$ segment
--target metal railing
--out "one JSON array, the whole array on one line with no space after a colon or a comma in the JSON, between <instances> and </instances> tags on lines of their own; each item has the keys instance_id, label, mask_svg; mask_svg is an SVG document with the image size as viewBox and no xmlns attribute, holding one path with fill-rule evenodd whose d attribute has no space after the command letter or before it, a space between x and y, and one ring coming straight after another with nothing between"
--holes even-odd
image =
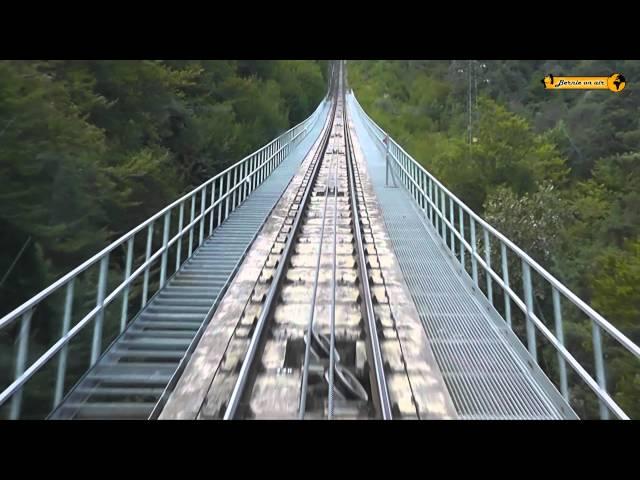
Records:
<instances>
[{"instance_id":1,"label":"metal railing","mask_svg":"<svg viewBox=\"0 0 640 480\"><path fill-rule=\"evenodd\" d=\"M481 291L480 286L478 266L482 267L486 279L482 282L486 291L482 293L494 308L493 283L502 289L504 304L499 307L504 313L498 313L512 329L512 302L520 309L525 318L527 349L534 360L538 363L536 333L540 332L557 353L560 390L565 400L570 404L567 363L598 398L600 419L608 419L610 411L620 419L630 419L609 394L605 375L605 360L602 335L602 329L620 346L636 358L640 359L640 347L632 341L571 291L510 240L476 214L415 160L366 114L352 93L352 100L366 127L378 142L386 155L395 176L412 197L440 237L453 258L461 265L463 271L467 271L466 254L470 255L471 275L474 288ZM563 300L590 319L594 354L595 380L565 346L562 307ZM552 291L554 334L535 312L532 276L532 270ZM521 269L523 298L515 291L509 280L508 257L515 256ZM498 241L500 261L501 273L496 272L492 266L492 241ZM483 253L478 247L479 241L484 246ZM469 226L468 237L465 231L465 224ZM479 229L482 233L482 240L477 234Z\"/></svg>"},{"instance_id":2,"label":"metal railing","mask_svg":"<svg viewBox=\"0 0 640 480\"><path fill-rule=\"evenodd\" d=\"M59 360L54 374L48 373L53 378L52 407L56 408L64 397L70 341L93 323L88 369L93 367L103 352L103 329L105 325L105 309L120 296L122 302L115 317L119 318L120 334L149 301L153 288L157 293L167 283L170 269L174 275L213 232L272 172L315 125L325 109L327 96L312 115L258 150L216 175L160 211L130 231L39 293L0 319L0 338L15 335L15 361L12 382L0 392L0 408L11 400L8 418L15 419L20 418L22 403L22 390L26 383L46 366L50 367L52 358L59 354ZM30 338L34 331L32 319L36 309L46 301L54 299L61 300L63 295L61 335L32 362L28 362ZM72 322L75 304L81 303L74 294L79 285L86 291L95 285L94 303L90 304L90 310L76 322ZM121 281L109 282L109 274L113 272L115 262L109 259L117 253L125 260ZM139 294L139 310L130 312L132 287L135 280L142 283ZM97 286L89 278L80 280L79 276L88 272L91 267L98 267ZM134 244L142 235L146 238L143 255L134 256ZM156 223L162 224L162 235L153 235ZM150 275L158 276L157 282L150 282ZM134 257L140 258L140 265L134 265ZM35 325L44 329L52 326ZM47 317L43 323L51 323Z\"/></svg>"}]
</instances>

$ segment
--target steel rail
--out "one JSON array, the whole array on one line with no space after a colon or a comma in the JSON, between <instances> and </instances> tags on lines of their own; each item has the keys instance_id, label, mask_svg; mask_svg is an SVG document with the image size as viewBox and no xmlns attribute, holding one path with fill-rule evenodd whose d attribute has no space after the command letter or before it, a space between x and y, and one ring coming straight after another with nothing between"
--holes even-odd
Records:
<instances>
[{"instance_id":1,"label":"steel rail","mask_svg":"<svg viewBox=\"0 0 640 480\"><path fill-rule=\"evenodd\" d=\"M314 275L314 281L312 293L312 300L309 317L307 333L307 337L303 367L303 374L299 410L299 419L304 419L306 408L306 400L308 389L308 380L310 361L310 353L313 329L313 323L315 315L315 309L322 250L328 201L328 184L324 191L325 196L319 246L318 250Z\"/></svg>"},{"instance_id":2,"label":"steel rail","mask_svg":"<svg viewBox=\"0 0 640 480\"><path fill-rule=\"evenodd\" d=\"M330 316L330 345L328 399L328 419L333 418L334 410L335 371L336 365L335 326L336 292L336 275L337 253L337 221L338 199L337 193L338 187L338 179L339 161L334 157L334 181L333 188L334 192L333 225L333 240L332 244L333 248L332 257L331 305Z\"/></svg>"},{"instance_id":3,"label":"steel rail","mask_svg":"<svg viewBox=\"0 0 640 480\"><path fill-rule=\"evenodd\" d=\"M330 353L329 364L328 387L328 419L332 419L334 412L335 366L336 368L335 323L336 295L336 274L337 252L337 220L338 198L337 194L338 186L338 181L339 161L334 157L335 162L334 169L334 183L333 188L334 192L333 225L333 241L332 264L331 299L330 322ZM342 62L340 61L338 73L338 88L337 103L342 102L341 109L342 116L344 114L344 101L342 78Z\"/></svg>"},{"instance_id":4,"label":"steel rail","mask_svg":"<svg viewBox=\"0 0 640 480\"><path fill-rule=\"evenodd\" d=\"M345 119L344 123L345 137L345 151L349 176L353 229L356 237L355 242L357 251L363 297L365 320L365 326L367 333L370 358L372 359L371 379L377 395L374 395L374 400L383 420L391 420L393 417L381 350L376 326L375 315L370 287L361 229L361 224L356 194L355 184L356 180L354 171L355 161L351 136L345 108Z\"/></svg>"}]
</instances>

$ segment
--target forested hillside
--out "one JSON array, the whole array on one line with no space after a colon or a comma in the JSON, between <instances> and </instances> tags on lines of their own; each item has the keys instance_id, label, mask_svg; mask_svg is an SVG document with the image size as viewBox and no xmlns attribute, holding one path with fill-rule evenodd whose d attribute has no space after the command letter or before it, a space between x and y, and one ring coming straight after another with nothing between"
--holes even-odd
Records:
<instances>
[{"instance_id":1,"label":"forested hillside","mask_svg":"<svg viewBox=\"0 0 640 480\"><path fill-rule=\"evenodd\" d=\"M256 149L311 113L326 92L327 62L298 61L99 61L0 61L0 69L0 247L0 315L7 312L180 195Z\"/></svg>"},{"instance_id":2,"label":"forested hillside","mask_svg":"<svg viewBox=\"0 0 640 480\"><path fill-rule=\"evenodd\" d=\"M640 61L359 61L348 63L349 84L368 113L419 161L467 204L513 240L632 339L640 343L640 114L640 96L632 84L618 95L608 91L545 91L540 82L544 75L609 75L618 71L630 79L640 78ZM621 406L635 418L640 418L640 374L636 360L609 343L605 343L608 386ZM577 359L593 367L590 323L569 317L566 326L567 343L586 353ZM549 292L537 291L539 311L549 319L554 318ZM574 401L593 413L596 404L581 388L571 391ZM553 362L554 353L547 350L542 361Z\"/></svg>"}]
</instances>

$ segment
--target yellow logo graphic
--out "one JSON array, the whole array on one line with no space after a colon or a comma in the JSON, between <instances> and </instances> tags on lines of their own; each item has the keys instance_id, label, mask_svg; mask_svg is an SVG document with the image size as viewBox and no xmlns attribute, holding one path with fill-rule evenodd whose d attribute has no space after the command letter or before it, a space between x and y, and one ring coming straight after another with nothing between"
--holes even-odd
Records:
<instances>
[{"instance_id":1,"label":"yellow logo graphic","mask_svg":"<svg viewBox=\"0 0 640 480\"><path fill-rule=\"evenodd\" d=\"M617 93L622 91L626 85L626 79L621 73L615 73L607 77L603 76L580 77L556 76L550 74L541 79L545 89L551 90L560 89L576 89L599 90L609 90Z\"/></svg>"}]
</instances>

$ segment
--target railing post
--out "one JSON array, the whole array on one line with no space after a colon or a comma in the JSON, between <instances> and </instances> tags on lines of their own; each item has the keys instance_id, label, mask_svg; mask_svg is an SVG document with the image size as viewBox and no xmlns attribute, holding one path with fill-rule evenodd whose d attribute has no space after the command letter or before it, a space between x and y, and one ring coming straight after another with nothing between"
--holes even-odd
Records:
<instances>
[{"instance_id":1,"label":"railing post","mask_svg":"<svg viewBox=\"0 0 640 480\"><path fill-rule=\"evenodd\" d=\"M239 167L235 167L234 169L233 167L233 187L231 188L234 188L232 196L233 198L232 207L231 211L234 211L237 205L237 193L239 198L239 189L235 188L237 186L238 168Z\"/></svg>"},{"instance_id":2,"label":"railing post","mask_svg":"<svg viewBox=\"0 0 640 480\"><path fill-rule=\"evenodd\" d=\"M201 246L203 242L204 238L205 214L204 216L206 201L206 187L203 187L201 195L201 210L200 215L199 242L199 246Z\"/></svg>"},{"instance_id":3,"label":"railing post","mask_svg":"<svg viewBox=\"0 0 640 480\"><path fill-rule=\"evenodd\" d=\"M131 274L133 258L134 235L132 235L127 242L127 249L124 278L124 282L128 280ZM123 332L125 328L128 314L128 305L130 288L130 284L127 284L124 289L123 294L121 314L121 319L120 332Z\"/></svg>"},{"instance_id":4,"label":"railing post","mask_svg":"<svg viewBox=\"0 0 640 480\"><path fill-rule=\"evenodd\" d=\"M493 301L492 278L490 273L491 269L491 260L490 243L490 239L488 231L486 228L483 228L483 232L485 247L485 262L487 266L486 273L487 291L488 299L493 307Z\"/></svg>"},{"instance_id":5,"label":"railing post","mask_svg":"<svg viewBox=\"0 0 640 480\"><path fill-rule=\"evenodd\" d=\"M151 255L152 242L153 236L154 222L151 222L148 227L147 236L147 240L145 254L145 263L148 261ZM143 288L142 303L141 308L144 308L147 302L148 294L149 272L150 265L145 266L145 271L143 279Z\"/></svg>"},{"instance_id":6,"label":"railing post","mask_svg":"<svg viewBox=\"0 0 640 480\"><path fill-rule=\"evenodd\" d=\"M440 218L441 230L441 236L444 242L446 247L446 230L447 228L445 220L446 216L444 189L440 189L440 208L441 214Z\"/></svg>"},{"instance_id":7,"label":"railing post","mask_svg":"<svg viewBox=\"0 0 640 480\"><path fill-rule=\"evenodd\" d=\"M99 307L94 323L93 339L91 353L91 367L95 364L101 352L102 337L104 314L104 300L106 292L109 254L107 253L101 258L100 266L98 288L96 306Z\"/></svg>"},{"instance_id":8,"label":"railing post","mask_svg":"<svg viewBox=\"0 0 640 480\"><path fill-rule=\"evenodd\" d=\"M250 171L251 173L250 186L250 190L252 193L255 189L256 179L256 174L255 170L257 166L258 162L257 159L257 155L252 156L252 162Z\"/></svg>"},{"instance_id":9,"label":"railing post","mask_svg":"<svg viewBox=\"0 0 640 480\"><path fill-rule=\"evenodd\" d=\"M433 183L431 178L428 178L428 209L428 213L431 224L433 225L433 210L432 201L433 203L432 183Z\"/></svg>"},{"instance_id":10,"label":"railing post","mask_svg":"<svg viewBox=\"0 0 640 480\"><path fill-rule=\"evenodd\" d=\"M604 361L602 345L602 339L599 325L594 321L592 319L592 334L594 350L596 377L599 387L605 391L607 391L604 365ZM609 410L601 399L600 402L600 418L604 420L609 420Z\"/></svg>"},{"instance_id":11,"label":"railing post","mask_svg":"<svg viewBox=\"0 0 640 480\"><path fill-rule=\"evenodd\" d=\"M243 173L242 177L243 189L242 187L243 193L243 201L248 197L249 193L250 183L250 179L248 176L250 172L250 168L251 158L243 163Z\"/></svg>"},{"instance_id":12,"label":"railing post","mask_svg":"<svg viewBox=\"0 0 640 480\"><path fill-rule=\"evenodd\" d=\"M222 199L218 204L217 208L218 210L218 221L217 225L218 227L221 225L222 221ZM219 192L218 194L220 198L218 199L221 199L223 195L224 182L224 178L222 175L219 180L220 181Z\"/></svg>"},{"instance_id":13,"label":"railing post","mask_svg":"<svg viewBox=\"0 0 640 480\"><path fill-rule=\"evenodd\" d=\"M510 286L509 281L508 262L506 246L501 240L501 258L503 279L505 286L504 292L505 315L507 323L510 329L512 328L511 311L511 303L510 296L507 290Z\"/></svg>"},{"instance_id":14,"label":"railing post","mask_svg":"<svg viewBox=\"0 0 640 480\"><path fill-rule=\"evenodd\" d=\"M552 294L554 313L554 317L556 336L560 344L564 347L564 339L562 317L560 298L558 290L553 286ZM566 402L569 402L566 362L560 351L557 355L558 359L561 392Z\"/></svg>"},{"instance_id":15,"label":"railing post","mask_svg":"<svg viewBox=\"0 0 640 480\"><path fill-rule=\"evenodd\" d=\"M476 238L475 223L475 219L470 216L470 222L471 244L472 249L471 253L472 271L472 276L475 288L479 287L478 286L478 278L477 257L476 259L477 251Z\"/></svg>"},{"instance_id":16,"label":"railing post","mask_svg":"<svg viewBox=\"0 0 640 480\"><path fill-rule=\"evenodd\" d=\"M63 398L66 369L68 350L68 344L66 344L60 349L54 395L53 408L54 410ZM70 328L72 312L74 292L74 284L75 280L73 277L67 285L66 292L64 309L62 327L61 338L67 334Z\"/></svg>"},{"instance_id":17,"label":"railing post","mask_svg":"<svg viewBox=\"0 0 640 480\"><path fill-rule=\"evenodd\" d=\"M229 213L229 199L230 195L227 195L225 199L225 214L224 216L225 222L227 218ZM227 172L227 179L226 184L225 195L230 191L231 175L231 171Z\"/></svg>"},{"instance_id":18,"label":"railing post","mask_svg":"<svg viewBox=\"0 0 640 480\"><path fill-rule=\"evenodd\" d=\"M464 213L463 209L461 205L459 205L459 217L460 235L461 239L460 244L460 262L462 266L463 270L466 270L465 259L465 250L466 248L464 244L465 237L464 232Z\"/></svg>"},{"instance_id":19,"label":"railing post","mask_svg":"<svg viewBox=\"0 0 640 480\"><path fill-rule=\"evenodd\" d=\"M179 236L176 243L176 272L180 268L181 260L181 251L183 236L182 234L184 217L184 202L180 202L178 232Z\"/></svg>"},{"instance_id":20,"label":"railing post","mask_svg":"<svg viewBox=\"0 0 640 480\"><path fill-rule=\"evenodd\" d=\"M16 380L24 373L27 361L30 327L33 310L32 308L22 315L19 335L18 340L18 349L16 358L15 373L15 378ZM22 402L22 391L23 387L13 395L9 417L9 419L14 420L18 419L20 415Z\"/></svg>"},{"instance_id":21,"label":"railing post","mask_svg":"<svg viewBox=\"0 0 640 480\"><path fill-rule=\"evenodd\" d=\"M383 141L385 145L385 159L386 173L385 186L389 188L389 148L388 135L386 135Z\"/></svg>"},{"instance_id":22,"label":"railing post","mask_svg":"<svg viewBox=\"0 0 640 480\"><path fill-rule=\"evenodd\" d=\"M162 243L163 252L161 258L161 268L160 277L159 288L163 288L166 278L166 277L168 250L167 244L168 245L170 225L170 219L171 211L167 211L165 214L163 230L163 245Z\"/></svg>"},{"instance_id":23,"label":"railing post","mask_svg":"<svg viewBox=\"0 0 640 480\"><path fill-rule=\"evenodd\" d=\"M215 200L215 180L210 183L212 183L211 200L211 206L209 232L210 237L213 233L213 229L215 210L214 206Z\"/></svg>"},{"instance_id":24,"label":"railing post","mask_svg":"<svg viewBox=\"0 0 640 480\"><path fill-rule=\"evenodd\" d=\"M455 241L454 228L455 224L454 213L453 201L452 197L449 197L450 222L451 226L450 231L450 236L451 250L454 257L456 256Z\"/></svg>"},{"instance_id":25,"label":"railing post","mask_svg":"<svg viewBox=\"0 0 640 480\"><path fill-rule=\"evenodd\" d=\"M523 258L522 262L523 276L523 283L526 308L526 327L528 350L537 364L537 353L535 328L531 316L533 313L533 292L530 266Z\"/></svg>"},{"instance_id":26,"label":"railing post","mask_svg":"<svg viewBox=\"0 0 640 480\"><path fill-rule=\"evenodd\" d=\"M426 175L424 171L420 170L420 177L421 199L421 207L423 211L423 215L425 215L426 203Z\"/></svg>"},{"instance_id":27,"label":"railing post","mask_svg":"<svg viewBox=\"0 0 640 480\"><path fill-rule=\"evenodd\" d=\"M189 227L189 235L188 256L187 258L191 258L193 250L193 244L194 230L195 226L193 224L195 217L195 208L196 194L194 193L191 197L191 203Z\"/></svg>"},{"instance_id":28,"label":"railing post","mask_svg":"<svg viewBox=\"0 0 640 480\"><path fill-rule=\"evenodd\" d=\"M434 219L436 206L436 202L433 201L434 196L433 195L433 179L429 178L429 201L430 199L429 206L430 204L429 211L429 216L431 220L431 225L435 228L437 228Z\"/></svg>"},{"instance_id":29,"label":"railing post","mask_svg":"<svg viewBox=\"0 0 640 480\"><path fill-rule=\"evenodd\" d=\"M410 182L409 183L412 200L416 201L415 186L412 180L414 179L415 171L415 166L412 161L408 161L408 169Z\"/></svg>"}]
</instances>

